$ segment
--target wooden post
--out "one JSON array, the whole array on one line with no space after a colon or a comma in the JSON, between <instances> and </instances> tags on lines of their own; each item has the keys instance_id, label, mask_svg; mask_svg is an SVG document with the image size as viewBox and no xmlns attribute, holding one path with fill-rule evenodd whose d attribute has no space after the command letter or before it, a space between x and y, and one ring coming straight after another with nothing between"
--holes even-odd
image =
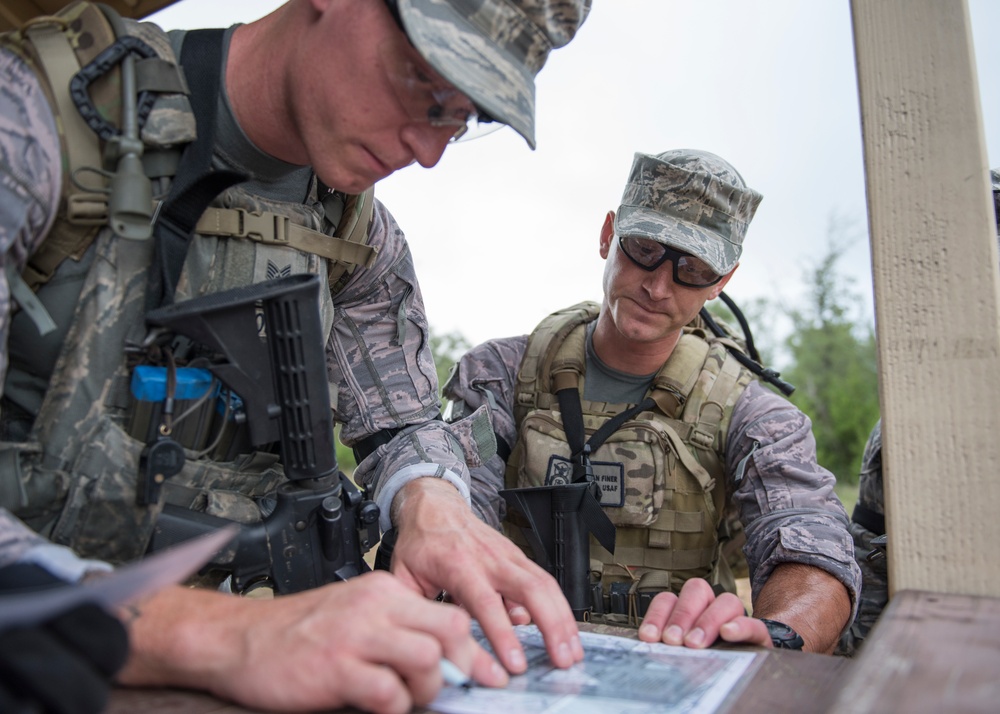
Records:
<instances>
[{"instance_id":1,"label":"wooden post","mask_svg":"<svg viewBox=\"0 0 1000 714\"><path fill-rule=\"evenodd\" d=\"M965 0L851 0L862 119L878 336L890 590L912 589L970 595L1000 596L1000 305L1000 269L968 8Z\"/></svg>"}]
</instances>

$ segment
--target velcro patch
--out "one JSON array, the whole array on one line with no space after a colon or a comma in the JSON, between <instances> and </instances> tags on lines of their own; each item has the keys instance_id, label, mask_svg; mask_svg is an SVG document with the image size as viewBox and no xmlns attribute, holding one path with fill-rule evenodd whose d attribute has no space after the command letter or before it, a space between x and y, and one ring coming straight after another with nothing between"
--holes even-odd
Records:
<instances>
[{"instance_id":1,"label":"velcro patch","mask_svg":"<svg viewBox=\"0 0 1000 714\"><path fill-rule=\"evenodd\" d=\"M592 461L591 464L595 480L600 486L601 496L600 505L604 507L619 508L623 507L625 502L624 471L623 463L613 462ZM552 455L549 460L545 481L545 486L570 484L573 479L573 464L570 459L557 455Z\"/></svg>"}]
</instances>

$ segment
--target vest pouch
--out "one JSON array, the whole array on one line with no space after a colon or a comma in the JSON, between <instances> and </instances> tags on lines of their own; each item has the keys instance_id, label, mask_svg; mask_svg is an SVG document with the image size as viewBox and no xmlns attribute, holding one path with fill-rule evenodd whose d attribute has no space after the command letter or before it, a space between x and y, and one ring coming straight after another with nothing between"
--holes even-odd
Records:
<instances>
[{"instance_id":1,"label":"vest pouch","mask_svg":"<svg viewBox=\"0 0 1000 714\"><path fill-rule=\"evenodd\" d=\"M674 457L665 435L653 422L642 419L637 419L627 422L609 438L592 456L591 461L596 479L601 487L601 504L616 527L645 527L655 522L663 505L667 474L673 471ZM571 473L570 451L558 411L536 410L523 419L519 440L524 454L517 475L517 487L551 485ZM584 415L584 426L587 439L608 420L610 416Z\"/></svg>"},{"instance_id":2,"label":"vest pouch","mask_svg":"<svg viewBox=\"0 0 1000 714\"><path fill-rule=\"evenodd\" d=\"M64 472L33 469L32 464L41 453L41 446L34 442L0 442L0 508L4 508L14 514L34 530L44 535L57 516L67 491L68 476Z\"/></svg>"},{"instance_id":3,"label":"vest pouch","mask_svg":"<svg viewBox=\"0 0 1000 714\"><path fill-rule=\"evenodd\" d=\"M134 368L130 384L129 433L133 438L148 444L157 439L159 435L168 436L185 448L197 451L203 449L214 434L213 427L215 404L220 389L209 370L198 368L178 368L175 372L171 429L169 434L162 431L165 426L163 411L167 396L167 368L141 365Z\"/></svg>"},{"instance_id":4,"label":"vest pouch","mask_svg":"<svg viewBox=\"0 0 1000 714\"><path fill-rule=\"evenodd\" d=\"M137 560L144 555L163 501L227 518L246 521L250 513L259 521L259 510L251 500L271 493L284 478L275 454L250 454L233 462L221 463L193 459L193 453L187 452L188 459L181 472L164 482L161 501L148 507L135 505L139 459L145 444L130 437L123 428L110 419L104 417L67 471L74 475L65 505L51 536L53 541L69 546L84 557L97 558L116 564ZM231 493L226 499L213 498L210 493L215 490Z\"/></svg>"}]
</instances>

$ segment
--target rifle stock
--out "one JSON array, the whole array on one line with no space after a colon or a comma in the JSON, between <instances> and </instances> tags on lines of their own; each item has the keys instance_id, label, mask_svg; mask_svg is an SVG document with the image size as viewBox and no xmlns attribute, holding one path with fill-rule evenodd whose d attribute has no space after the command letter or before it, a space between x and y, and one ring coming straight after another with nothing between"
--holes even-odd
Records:
<instances>
[{"instance_id":1,"label":"rifle stock","mask_svg":"<svg viewBox=\"0 0 1000 714\"><path fill-rule=\"evenodd\" d=\"M255 446L279 441L286 480L274 495L274 507L257 525L242 525L239 535L209 566L230 573L235 591L244 592L266 582L278 593L295 592L353 576L368 570L362 555L378 541L378 510L338 468L319 310L320 277L314 275L294 275L165 306L147 314L147 324L161 328L166 336L184 335L219 355L208 369L244 400L251 442ZM158 550L232 523L225 519L165 503L156 523L150 551ZM262 316L265 348L261 349L258 317Z\"/></svg>"}]
</instances>

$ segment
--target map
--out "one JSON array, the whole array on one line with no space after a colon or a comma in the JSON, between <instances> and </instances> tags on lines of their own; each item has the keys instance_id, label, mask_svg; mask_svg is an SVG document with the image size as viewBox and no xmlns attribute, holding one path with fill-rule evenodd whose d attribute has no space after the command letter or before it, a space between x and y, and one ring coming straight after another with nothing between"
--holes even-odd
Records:
<instances>
[{"instance_id":1,"label":"map","mask_svg":"<svg viewBox=\"0 0 1000 714\"><path fill-rule=\"evenodd\" d=\"M482 714L498 712L597 714L710 713L716 711L759 664L757 653L719 649L699 650L640 642L634 639L580 632L585 652L584 661L564 671L551 665L539 632L534 625L515 627L529 663L526 674L512 677L506 689L446 687L429 708L442 714ZM486 649L491 649L475 622L474 633Z\"/></svg>"}]
</instances>

